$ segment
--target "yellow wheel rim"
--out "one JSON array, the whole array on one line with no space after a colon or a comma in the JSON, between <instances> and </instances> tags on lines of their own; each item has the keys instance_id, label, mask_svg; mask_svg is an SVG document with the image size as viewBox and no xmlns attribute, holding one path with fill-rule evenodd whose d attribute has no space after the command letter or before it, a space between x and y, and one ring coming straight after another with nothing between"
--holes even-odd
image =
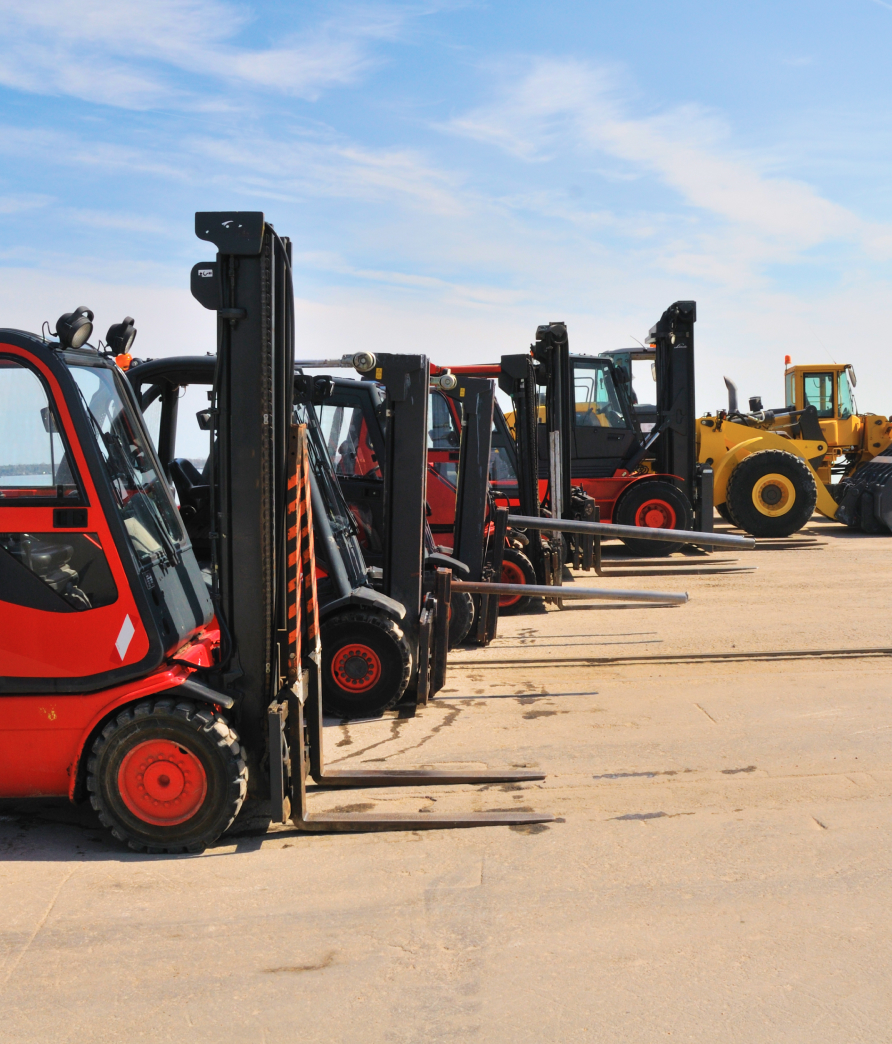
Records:
<instances>
[{"instance_id":1,"label":"yellow wheel rim","mask_svg":"<svg viewBox=\"0 0 892 1044\"><path fill-rule=\"evenodd\" d=\"M761 514L771 517L781 516L787 513L794 505L796 498L795 488L791 480L786 476L776 473L771 473L760 478L755 484L752 491L752 499L755 507Z\"/></svg>"}]
</instances>

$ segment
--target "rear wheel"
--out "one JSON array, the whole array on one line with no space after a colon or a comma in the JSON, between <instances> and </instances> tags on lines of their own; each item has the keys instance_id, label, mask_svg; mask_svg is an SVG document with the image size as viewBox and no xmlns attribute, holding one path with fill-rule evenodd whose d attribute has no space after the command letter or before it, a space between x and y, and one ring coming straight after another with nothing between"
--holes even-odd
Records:
<instances>
[{"instance_id":1,"label":"rear wheel","mask_svg":"<svg viewBox=\"0 0 892 1044\"><path fill-rule=\"evenodd\" d=\"M373 611L353 610L335 616L323 622L321 630L322 654L322 699L325 712L334 716L345 718L376 716L397 703L407 688L411 672L411 651L402 629L391 619Z\"/></svg>"},{"instance_id":2,"label":"rear wheel","mask_svg":"<svg viewBox=\"0 0 892 1044\"><path fill-rule=\"evenodd\" d=\"M94 741L88 764L87 788L102 823L133 850L155 852L199 852L219 837L231 824L246 798L248 773L237 736L226 719L207 706L168 698L143 701L119 712Z\"/></svg>"},{"instance_id":3,"label":"rear wheel","mask_svg":"<svg viewBox=\"0 0 892 1044\"><path fill-rule=\"evenodd\" d=\"M500 582L521 585L536 585L535 573L532 563L526 555L513 548L505 548ZM522 612L527 609L531 601L531 597L520 594L513 595L503 595L499 597L499 613L503 615L512 615Z\"/></svg>"},{"instance_id":4,"label":"rear wheel","mask_svg":"<svg viewBox=\"0 0 892 1044\"><path fill-rule=\"evenodd\" d=\"M731 474L727 489L727 503L732 517L740 528L756 537L786 537L799 530L808 522L814 512L817 496L816 481L805 462L793 454L778 450L762 450L744 458Z\"/></svg>"},{"instance_id":5,"label":"rear wheel","mask_svg":"<svg viewBox=\"0 0 892 1044\"><path fill-rule=\"evenodd\" d=\"M693 513L687 497L671 483L658 480L644 480L631 485L620 499L614 514L614 519L617 524L647 528L690 530L693 525ZM632 554L643 557L665 556L682 549L689 541L683 540L677 542L640 540L624 537L623 542Z\"/></svg>"}]
</instances>

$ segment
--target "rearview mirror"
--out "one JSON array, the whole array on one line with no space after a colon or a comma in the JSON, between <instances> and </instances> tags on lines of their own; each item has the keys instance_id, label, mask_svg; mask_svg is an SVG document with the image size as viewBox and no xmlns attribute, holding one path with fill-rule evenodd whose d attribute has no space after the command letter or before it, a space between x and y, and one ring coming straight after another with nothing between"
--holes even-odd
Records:
<instances>
[{"instance_id":1,"label":"rearview mirror","mask_svg":"<svg viewBox=\"0 0 892 1044\"><path fill-rule=\"evenodd\" d=\"M44 429L48 433L58 433L54 417L50 408L48 406L40 409L40 413Z\"/></svg>"}]
</instances>

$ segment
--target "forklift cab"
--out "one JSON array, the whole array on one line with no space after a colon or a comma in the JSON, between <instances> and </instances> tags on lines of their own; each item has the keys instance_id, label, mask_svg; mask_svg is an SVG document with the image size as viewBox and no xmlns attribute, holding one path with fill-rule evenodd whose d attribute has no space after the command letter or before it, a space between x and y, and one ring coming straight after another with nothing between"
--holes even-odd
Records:
<instances>
[{"instance_id":1,"label":"forklift cab","mask_svg":"<svg viewBox=\"0 0 892 1044\"><path fill-rule=\"evenodd\" d=\"M0 692L76 693L120 683L153 669L212 622L213 609L160 465L124 376L114 362L89 347L67 348L21 332L0 333L0 641L3 667Z\"/></svg>"},{"instance_id":2,"label":"forklift cab","mask_svg":"<svg viewBox=\"0 0 892 1044\"><path fill-rule=\"evenodd\" d=\"M323 438L344 496L357 526L364 557L371 567L381 568L384 560L384 480L382 464L385 459L386 407L384 392L378 382L326 376L325 380L331 382L332 391L316 401L316 410ZM455 516L455 503L461 440L461 418L447 396L436 389L431 389L428 402L426 499L428 536L426 543L428 552L433 552L435 544L451 548Z\"/></svg>"},{"instance_id":3,"label":"forklift cab","mask_svg":"<svg viewBox=\"0 0 892 1044\"><path fill-rule=\"evenodd\" d=\"M354 381L326 377L330 384L327 396L318 399L315 407L322 436L345 500L354 519L363 556L370 567L380 570L383 565L383 463L385 459L384 440L385 412L384 397L378 385L371 381Z\"/></svg>"},{"instance_id":4,"label":"forklift cab","mask_svg":"<svg viewBox=\"0 0 892 1044\"><path fill-rule=\"evenodd\" d=\"M575 477L610 477L623 468L624 464L638 446L639 434L623 374L610 360L585 356L570 356L573 397L573 427L571 449L572 472ZM540 462L549 460L546 424L539 423L539 446Z\"/></svg>"},{"instance_id":5,"label":"forklift cab","mask_svg":"<svg viewBox=\"0 0 892 1044\"><path fill-rule=\"evenodd\" d=\"M652 347L601 352L600 357L609 359L623 377L637 427L643 435L649 434L657 424L658 416L656 381L656 350Z\"/></svg>"}]
</instances>

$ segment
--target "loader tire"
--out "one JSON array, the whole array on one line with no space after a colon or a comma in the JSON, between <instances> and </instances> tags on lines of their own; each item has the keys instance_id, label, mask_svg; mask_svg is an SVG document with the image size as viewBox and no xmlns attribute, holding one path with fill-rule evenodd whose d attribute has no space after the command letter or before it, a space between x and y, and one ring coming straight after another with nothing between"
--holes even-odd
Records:
<instances>
[{"instance_id":1,"label":"loader tire","mask_svg":"<svg viewBox=\"0 0 892 1044\"><path fill-rule=\"evenodd\" d=\"M727 489L727 503L732 517L740 529L756 537L769 538L786 537L800 530L810 519L814 511L817 498L817 488L815 480L807 465L796 455L779 450L762 450L745 457L731 474Z\"/></svg>"},{"instance_id":2,"label":"loader tire","mask_svg":"<svg viewBox=\"0 0 892 1044\"><path fill-rule=\"evenodd\" d=\"M668 482L657 480L645 480L632 484L622 495L614 512L614 520L617 524L647 528L660 528L690 530L693 526L693 514L690 503L684 493ZM631 554L642 557L654 557L665 556L681 550L689 541L654 541L623 538L623 542Z\"/></svg>"},{"instance_id":3,"label":"loader tire","mask_svg":"<svg viewBox=\"0 0 892 1044\"><path fill-rule=\"evenodd\" d=\"M398 703L408 686L412 670L412 651L401 627L389 617L371 610L350 610L323 621L321 629L322 659L322 700L325 713L344 719L377 716Z\"/></svg>"},{"instance_id":4,"label":"loader tire","mask_svg":"<svg viewBox=\"0 0 892 1044\"><path fill-rule=\"evenodd\" d=\"M736 528L740 528L732 516L728 507L727 503L724 503L716 505L716 509L721 517L727 522Z\"/></svg>"},{"instance_id":5,"label":"loader tire","mask_svg":"<svg viewBox=\"0 0 892 1044\"><path fill-rule=\"evenodd\" d=\"M201 852L221 835L233 821L246 800L248 771L236 733L226 719L211 707L165 693L159 698L148 699L120 710L95 739L88 762L86 784L92 804L104 826L133 850L154 853Z\"/></svg>"},{"instance_id":6,"label":"loader tire","mask_svg":"<svg viewBox=\"0 0 892 1044\"><path fill-rule=\"evenodd\" d=\"M453 591L451 595L448 635L448 648L450 649L461 644L467 637L472 627L475 617L475 605L473 597L469 593L461 591Z\"/></svg>"},{"instance_id":7,"label":"loader tire","mask_svg":"<svg viewBox=\"0 0 892 1044\"><path fill-rule=\"evenodd\" d=\"M501 578L501 583L536 585L535 571L529 558L522 552L507 546L504 551ZM506 594L499 597L499 615L514 615L525 611L531 603L531 597L520 594L510 595Z\"/></svg>"}]
</instances>

